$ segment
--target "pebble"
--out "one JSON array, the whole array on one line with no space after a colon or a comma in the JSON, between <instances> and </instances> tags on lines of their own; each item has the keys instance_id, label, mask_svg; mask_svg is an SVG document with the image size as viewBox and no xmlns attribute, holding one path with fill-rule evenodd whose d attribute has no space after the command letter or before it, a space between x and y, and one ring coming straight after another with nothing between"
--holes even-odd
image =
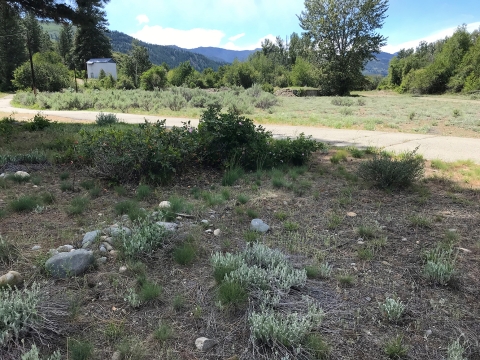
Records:
<instances>
[{"instance_id":1,"label":"pebble","mask_svg":"<svg viewBox=\"0 0 480 360\"><path fill-rule=\"evenodd\" d=\"M107 258L105 257L101 257L97 259L97 263L103 264L107 262Z\"/></svg>"},{"instance_id":2,"label":"pebble","mask_svg":"<svg viewBox=\"0 0 480 360\"><path fill-rule=\"evenodd\" d=\"M122 266L119 268L119 272L122 273L123 273L127 271L127 266Z\"/></svg>"},{"instance_id":3,"label":"pebble","mask_svg":"<svg viewBox=\"0 0 480 360\"><path fill-rule=\"evenodd\" d=\"M207 229L206 231L205 229L205 233L210 233L208 234L212 233L212 230L211 229Z\"/></svg>"},{"instance_id":4,"label":"pebble","mask_svg":"<svg viewBox=\"0 0 480 360\"><path fill-rule=\"evenodd\" d=\"M209 350L216 345L217 345L217 342L215 340L206 338L207 337L200 337L195 340L195 344L198 350L203 351L207 351Z\"/></svg>"},{"instance_id":5,"label":"pebble","mask_svg":"<svg viewBox=\"0 0 480 360\"><path fill-rule=\"evenodd\" d=\"M221 234L221 230L219 229L215 229L213 233L215 236L220 236Z\"/></svg>"},{"instance_id":6,"label":"pebble","mask_svg":"<svg viewBox=\"0 0 480 360\"><path fill-rule=\"evenodd\" d=\"M34 246L33 246L31 250L40 250L41 248L41 246L40 245L36 245Z\"/></svg>"},{"instance_id":7,"label":"pebble","mask_svg":"<svg viewBox=\"0 0 480 360\"><path fill-rule=\"evenodd\" d=\"M204 225L209 225L209 221L204 219L205 220L201 220L201 223Z\"/></svg>"},{"instance_id":8,"label":"pebble","mask_svg":"<svg viewBox=\"0 0 480 360\"><path fill-rule=\"evenodd\" d=\"M109 251L113 250L113 248L110 243L106 242L103 242L102 245L103 246L105 247L107 251Z\"/></svg>"},{"instance_id":9,"label":"pebble","mask_svg":"<svg viewBox=\"0 0 480 360\"><path fill-rule=\"evenodd\" d=\"M63 245L61 246L60 246L55 250L60 253L61 252L69 252L73 249L75 248L71 245Z\"/></svg>"},{"instance_id":10,"label":"pebble","mask_svg":"<svg viewBox=\"0 0 480 360\"><path fill-rule=\"evenodd\" d=\"M102 252L106 253L107 251L106 247L104 245L100 245L99 250L101 252Z\"/></svg>"},{"instance_id":11,"label":"pebble","mask_svg":"<svg viewBox=\"0 0 480 360\"><path fill-rule=\"evenodd\" d=\"M361 245L364 244L364 241L360 241L360 239L357 243Z\"/></svg>"},{"instance_id":12,"label":"pebble","mask_svg":"<svg viewBox=\"0 0 480 360\"><path fill-rule=\"evenodd\" d=\"M171 203L168 201L162 201L161 203L160 201L159 208L169 208L171 207Z\"/></svg>"}]
</instances>

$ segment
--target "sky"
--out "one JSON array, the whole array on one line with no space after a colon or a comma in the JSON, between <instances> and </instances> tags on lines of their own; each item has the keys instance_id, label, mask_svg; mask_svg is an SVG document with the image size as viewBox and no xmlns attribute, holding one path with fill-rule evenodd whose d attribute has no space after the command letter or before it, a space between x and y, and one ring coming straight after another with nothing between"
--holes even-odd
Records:
<instances>
[{"instance_id":1,"label":"sky","mask_svg":"<svg viewBox=\"0 0 480 360\"><path fill-rule=\"evenodd\" d=\"M130 0L111 0L105 8L110 29L123 32L145 42L162 45L176 45L183 48L191 48L212 46L233 50L247 50L259 48L265 37L274 40L277 35L284 39L293 32L302 33L297 16L305 9L303 0ZM387 44L381 51L393 53L403 48L416 47L420 41L431 42L451 35L459 25L466 24L469 32L480 28L480 0L390 0L386 19L379 33L388 37Z\"/></svg>"}]
</instances>

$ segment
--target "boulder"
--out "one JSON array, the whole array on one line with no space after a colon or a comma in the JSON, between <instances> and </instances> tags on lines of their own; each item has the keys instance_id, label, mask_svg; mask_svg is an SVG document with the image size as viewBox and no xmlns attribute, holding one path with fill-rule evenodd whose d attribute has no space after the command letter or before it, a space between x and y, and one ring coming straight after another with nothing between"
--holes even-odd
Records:
<instances>
[{"instance_id":1,"label":"boulder","mask_svg":"<svg viewBox=\"0 0 480 360\"><path fill-rule=\"evenodd\" d=\"M178 226L178 224L169 222L156 222L157 225L165 228L165 230L173 232L177 230Z\"/></svg>"},{"instance_id":2,"label":"boulder","mask_svg":"<svg viewBox=\"0 0 480 360\"><path fill-rule=\"evenodd\" d=\"M60 278L65 278L71 276L77 276L83 274L92 263L93 263L94 259L93 252L83 249L79 249L66 253L59 253L53 256L46 261L45 266L46 270L50 272L52 276Z\"/></svg>"},{"instance_id":3,"label":"boulder","mask_svg":"<svg viewBox=\"0 0 480 360\"><path fill-rule=\"evenodd\" d=\"M217 342L215 340L206 338L207 337L200 337L195 340L195 344L198 350L203 351L207 351L209 350L216 345L217 345Z\"/></svg>"},{"instance_id":4,"label":"boulder","mask_svg":"<svg viewBox=\"0 0 480 360\"><path fill-rule=\"evenodd\" d=\"M269 230L269 226L260 219L254 219L251 221L250 228L250 229L261 233L265 233Z\"/></svg>"},{"instance_id":5,"label":"boulder","mask_svg":"<svg viewBox=\"0 0 480 360\"><path fill-rule=\"evenodd\" d=\"M96 239L101 233L100 230L96 230L88 232L87 232L84 236L82 240L82 248L86 248L91 246Z\"/></svg>"},{"instance_id":6,"label":"boulder","mask_svg":"<svg viewBox=\"0 0 480 360\"><path fill-rule=\"evenodd\" d=\"M17 171L16 173L15 171L15 176L22 177L22 178L29 177L30 175L30 174L24 171Z\"/></svg>"},{"instance_id":7,"label":"boulder","mask_svg":"<svg viewBox=\"0 0 480 360\"><path fill-rule=\"evenodd\" d=\"M14 287L22 283L23 282L23 278L20 273L19 273L15 271L9 271L7 274L0 276L0 288L8 286Z\"/></svg>"}]
</instances>

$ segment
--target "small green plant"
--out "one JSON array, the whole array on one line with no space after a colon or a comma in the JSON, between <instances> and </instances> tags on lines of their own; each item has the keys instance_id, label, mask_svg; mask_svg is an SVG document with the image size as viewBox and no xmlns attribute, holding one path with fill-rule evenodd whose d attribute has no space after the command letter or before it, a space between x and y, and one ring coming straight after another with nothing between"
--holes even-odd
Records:
<instances>
[{"instance_id":1,"label":"small green plant","mask_svg":"<svg viewBox=\"0 0 480 360\"><path fill-rule=\"evenodd\" d=\"M400 359L406 357L408 351L408 347L403 344L403 336L399 335L392 339L386 342L384 350L387 356L392 359Z\"/></svg>"},{"instance_id":2,"label":"small green plant","mask_svg":"<svg viewBox=\"0 0 480 360\"><path fill-rule=\"evenodd\" d=\"M223 305L241 306L241 305L245 304L248 298L248 293L243 285L237 282L224 282L219 285L218 291L218 299L221 303Z\"/></svg>"},{"instance_id":3,"label":"small green plant","mask_svg":"<svg viewBox=\"0 0 480 360\"><path fill-rule=\"evenodd\" d=\"M127 192L127 191L124 186L119 185L118 186L114 186L114 190L117 195L120 196L126 196Z\"/></svg>"},{"instance_id":4,"label":"small green plant","mask_svg":"<svg viewBox=\"0 0 480 360\"><path fill-rule=\"evenodd\" d=\"M173 331L171 327L167 324L160 321L159 325L153 334L155 339L161 342L164 342L170 339L173 335Z\"/></svg>"},{"instance_id":5,"label":"small green plant","mask_svg":"<svg viewBox=\"0 0 480 360\"><path fill-rule=\"evenodd\" d=\"M181 265L188 265L192 264L195 259L196 254L196 250L194 245L192 243L188 242L184 242L184 243L176 247L173 252L173 257L175 261L176 262Z\"/></svg>"},{"instance_id":6,"label":"small green plant","mask_svg":"<svg viewBox=\"0 0 480 360\"><path fill-rule=\"evenodd\" d=\"M299 224L291 221L285 221L283 225L285 230L288 231L297 231L299 228Z\"/></svg>"},{"instance_id":7,"label":"small green plant","mask_svg":"<svg viewBox=\"0 0 480 360\"><path fill-rule=\"evenodd\" d=\"M124 297L124 301L126 301L132 308L136 308L140 307L141 303L141 301L140 297L135 291L133 288L128 288L126 293Z\"/></svg>"},{"instance_id":8,"label":"small green plant","mask_svg":"<svg viewBox=\"0 0 480 360\"><path fill-rule=\"evenodd\" d=\"M224 199L222 195L212 193L210 192L204 191L201 196L204 199L208 206L214 206L222 204L226 201Z\"/></svg>"},{"instance_id":9,"label":"small green plant","mask_svg":"<svg viewBox=\"0 0 480 360\"><path fill-rule=\"evenodd\" d=\"M225 186L231 186L235 184L235 182L243 176L243 169L240 167L232 167L228 169L227 169L222 179L222 185Z\"/></svg>"},{"instance_id":10,"label":"small green plant","mask_svg":"<svg viewBox=\"0 0 480 360\"><path fill-rule=\"evenodd\" d=\"M247 243L249 243L256 242L258 239L260 234L259 233L259 232L252 230L247 230L244 234L244 238Z\"/></svg>"},{"instance_id":11,"label":"small green plant","mask_svg":"<svg viewBox=\"0 0 480 360\"><path fill-rule=\"evenodd\" d=\"M361 225L357 228L356 232L358 235L364 239L371 239L377 237L378 232L378 228L376 226L370 225Z\"/></svg>"},{"instance_id":12,"label":"small green plant","mask_svg":"<svg viewBox=\"0 0 480 360\"><path fill-rule=\"evenodd\" d=\"M249 201L249 197L248 196L244 194L240 194L239 196L238 194L237 200L241 205L245 204Z\"/></svg>"},{"instance_id":13,"label":"small green plant","mask_svg":"<svg viewBox=\"0 0 480 360\"><path fill-rule=\"evenodd\" d=\"M12 210L16 212L26 212L35 210L36 206L40 204L38 199L35 197L26 195L22 195L24 196L21 196L15 200L11 201L9 205Z\"/></svg>"},{"instance_id":14,"label":"small green plant","mask_svg":"<svg viewBox=\"0 0 480 360\"><path fill-rule=\"evenodd\" d=\"M426 253L426 263L424 268L424 272L426 279L435 284L446 285L450 282L455 273L455 255L452 248L445 248L440 244L437 248L430 251Z\"/></svg>"},{"instance_id":15,"label":"small green plant","mask_svg":"<svg viewBox=\"0 0 480 360\"><path fill-rule=\"evenodd\" d=\"M102 189L99 187L96 186L88 190L88 193L92 199L94 199L100 196Z\"/></svg>"},{"instance_id":16,"label":"small green plant","mask_svg":"<svg viewBox=\"0 0 480 360\"><path fill-rule=\"evenodd\" d=\"M453 115L455 118L461 116L461 111L458 109L454 109L453 111Z\"/></svg>"},{"instance_id":17,"label":"small green plant","mask_svg":"<svg viewBox=\"0 0 480 360\"><path fill-rule=\"evenodd\" d=\"M223 198L223 199L227 201L230 200L231 196L230 191L227 189L223 189L221 193L221 194Z\"/></svg>"},{"instance_id":18,"label":"small green plant","mask_svg":"<svg viewBox=\"0 0 480 360\"><path fill-rule=\"evenodd\" d=\"M413 151L405 153L398 158L393 158L386 155L376 155L371 159L361 163L358 170L359 177L371 183L380 188L387 189L398 189L410 186L422 176L424 171L424 159L416 154L418 148Z\"/></svg>"},{"instance_id":19,"label":"small green plant","mask_svg":"<svg viewBox=\"0 0 480 360\"><path fill-rule=\"evenodd\" d=\"M357 255L359 259L367 261L372 260L374 256L374 252L372 248L368 246L366 247L362 247L357 250Z\"/></svg>"},{"instance_id":20,"label":"small green plant","mask_svg":"<svg viewBox=\"0 0 480 360\"><path fill-rule=\"evenodd\" d=\"M415 118L416 114L416 113L412 111L411 113L410 111L409 118L411 120L413 120Z\"/></svg>"},{"instance_id":21,"label":"small green plant","mask_svg":"<svg viewBox=\"0 0 480 360\"><path fill-rule=\"evenodd\" d=\"M86 190L90 190L94 188L95 186L95 181L90 179L89 180L85 180L81 182L80 183L80 187L81 187Z\"/></svg>"},{"instance_id":22,"label":"small green plant","mask_svg":"<svg viewBox=\"0 0 480 360\"><path fill-rule=\"evenodd\" d=\"M155 283L148 281L144 281L141 286L140 288L139 295L141 302L146 302L151 301L157 299L160 295L162 291L162 287L159 285Z\"/></svg>"},{"instance_id":23,"label":"small green plant","mask_svg":"<svg viewBox=\"0 0 480 360\"><path fill-rule=\"evenodd\" d=\"M73 198L68 208L67 209L67 213L70 215L79 215L83 213L86 209L89 203L89 199L85 197L80 196L76 196L78 197Z\"/></svg>"},{"instance_id":24,"label":"small green plant","mask_svg":"<svg viewBox=\"0 0 480 360\"><path fill-rule=\"evenodd\" d=\"M147 185L139 185L136 191L136 198L138 201L142 201L148 199L151 195L152 191L150 187Z\"/></svg>"},{"instance_id":25,"label":"small green plant","mask_svg":"<svg viewBox=\"0 0 480 360\"><path fill-rule=\"evenodd\" d=\"M253 219L258 218L259 214L256 210L252 209L251 210L250 208L246 210L246 213L249 218Z\"/></svg>"},{"instance_id":26,"label":"small green plant","mask_svg":"<svg viewBox=\"0 0 480 360\"><path fill-rule=\"evenodd\" d=\"M93 346L90 342L86 341L68 339L68 344L70 359L75 360L86 360L91 359L91 358L93 354Z\"/></svg>"},{"instance_id":27,"label":"small green plant","mask_svg":"<svg viewBox=\"0 0 480 360\"><path fill-rule=\"evenodd\" d=\"M137 202L132 200L126 200L119 202L114 206L115 212L117 215L121 215L128 214L136 210L138 210L139 206Z\"/></svg>"},{"instance_id":28,"label":"small green plant","mask_svg":"<svg viewBox=\"0 0 480 360\"><path fill-rule=\"evenodd\" d=\"M185 297L181 294L176 294L174 298L173 299L172 304L173 308L175 311L179 311L184 308L185 304Z\"/></svg>"},{"instance_id":29,"label":"small green plant","mask_svg":"<svg viewBox=\"0 0 480 360\"><path fill-rule=\"evenodd\" d=\"M348 149L353 158L363 158L365 153L365 152L359 149L354 147L351 147Z\"/></svg>"},{"instance_id":30,"label":"small green plant","mask_svg":"<svg viewBox=\"0 0 480 360\"><path fill-rule=\"evenodd\" d=\"M348 274L342 274L344 275L339 275L337 279L342 287L350 287L354 285L355 279L352 275Z\"/></svg>"},{"instance_id":31,"label":"small green plant","mask_svg":"<svg viewBox=\"0 0 480 360\"><path fill-rule=\"evenodd\" d=\"M16 246L6 240L0 235L0 263L3 264L9 264L14 261L17 257L19 253L19 252Z\"/></svg>"},{"instance_id":32,"label":"small green plant","mask_svg":"<svg viewBox=\"0 0 480 360\"><path fill-rule=\"evenodd\" d=\"M314 359L321 360L328 359L331 350L329 345L325 341L319 334L314 333L308 335L306 339L305 345L309 352L313 357Z\"/></svg>"},{"instance_id":33,"label":"small green plant","mask_svg":"<svg viewBox=\"0 0 480 360\"><path fill-rule=\"evenodd\" d=\"M161 247L168 236L168 232L162 227L154 223L153 224L145 219L140 219L133 225L131 236L123 232L120 237L121 249L125 256L131 258L136 258L145 255L150 255L155 250Z\"/></svg>"},{"instance_id":34,"label":"small green plant","mask_svg":"<svg viewBox=\"0 0 480 360\"><path fill-rule=\"evenodd\" d=\"M51 356L45 358L41 357L39 352L38 349L35 344L33 344L30 350L21 356L21 360L60 360L62 359L61 354L58 350L54 352Z\"/></svg>"},{"instance_id":35,"label":"small green plant","mask_svg":"<svg viewBox=\"0 0 480 360\"><path fill-rule=\"evenodd\" d=\"M343 221L343 217L338 214L334 213L331 213L327 218L327 228L331 230L333 230L337 228L342 222Z\"/></svg>"},{"instance_id":36,"label":"small green plant","mask_svg":"<svg viewBox=\"0 0 480 360\"><path fill-rule=\"evenodd\" d=\"M41 113L37 113L32 120L24 124L24 127L29 131L41 131L50 126L51 125L51 121L44 117Z\"/></svg>"},{"instance_id":37,"label":"small green plant","mask_svg":"<svg viewBox=\"0 0 480 360\"><path fill-rule=\"evenodd\" d=\"M44 192L40 194L40 198L43 204L45 204L49 205L54 203L55 201L55 195L50 192Z\"/></svg>"},{"instance_id":38,"label":"small green plant","mask_svg":"<svg viewBox=\"0 0 480 360\"><path fill-rule=\"evenodd\" d=\"M30 177L31 182L32 184L37 186L41 184L42 180L42 178L41 177L37 175L34 175Z\"/></svg>"},{"instance_id":39,"label":"small green plant","mask_svg":"<svg viewBox=\"0 0 480 360\"><path fill-rule=\"evenodd\" d=\"M399 300L398 300L391 298L387 298L384 303L380 303L380 309L383 314L388 321L393 322L397 322L401 317L402 316L405 309L405 305Z\"/></svg>"},{"instance_id":40,"label":"small green plant","mask_svg":"<svg viewBox=\"0 0 480 360\"><path fill-rule=\"evenodd\" d=\"M115 124L119 121L116 115L111 113L106 114L102 113L99 113L96 117L96 124L99 126L106 126Z\"/></svg>"},{"instance_id":41,"label":"small green plant","mask_svg":"<svg viewBox=\"0 0 480 360\"><path fill-rule=\"evenodd\" d=\"M461 345L459 340L457 338L457 340L448 345L447 352L447 360L468 360L463 356L464 354L465 350L463 346Z\"/></svg>"},{"instance_id":42,"label":"small green plant","mask_svg":"<svg viewBox=\"0 0 480 360\"><path fill-rule=\"evenodd\" d=\"M335 164L339 164L341 161L345 162L347 161L348 153L346 150L337 150L334 155L332 155L330 159L331 163Z\"/></svg>"},{"instance_id":43,"label":"small green plant","mask_svg":"<svg viewBox=\"0 0 480 360\"><path fill-rule=\"evenodd\" d=\"M70 173L68 172L62 172L59 177L60 177L61 180L65 180L69 179L70 175Z\"/></svg>"},{"instance_id":44,"label":"small green plant","mask_svg":"<svg viewBox=\"0 0 480 360\"><path fill-rule=\"evenodd\" d=\"M289 185L289 184L282 174L280 177L279 175L272 177L272 186L275 188L279 188L288 187Z\"/></svg>"},{"instance_id":45,"label":"small green plant","mask_svg":"<svg viewBox=\"0 0 480 360\"><path fill-rule=\"evenodd\" d=\"M287 219L288 218L288 214L282 211L279 211L274 214L275 218L281 221L283 221Z\"/></svg>"},{"instance_id":46,"label":"small green plant","mask_svg":"<svg viewBox=\"0 0 480 360\"><path fill-rule=\"evenodd\" d=\"M11 174L6 176L6 179L13 182L18 183L24 183L29 182L31 178L30 176L26 176L15 174Z\"/></svg>"},{"instance_id":47,"label":"small green plant","mask_svg":"<svg viewBox=\"0 0 480 360\"><path fill-rule=\"evenodd\" d=\"M122 338L125 332L124 322L109 321L107 325L104 330L104 334L107 339L111 342L115 342Z\"/></svg>"},{"instance_id":48,"label":"small green plant","mask_svg":"<svg viewBox=\"0 0 480 360\"><path fill-rule=\"evenodd\" d=\"M414 214L409 217L409 220L412 225L417 227L430 228L431 224L431 220L428 217L420 215Z\"/></svg>"},{"instance_id":49,"label":"small green plant","mask_svg":"<svg viewBox=\"0 0 480 360\"><path fill-rule=\"evenodd\" d=\"M74 190L74 186L73 182L69 181L62 181L60 185L60 188L62 192L68 191L72 191Z\"/></svg>"}]
</instances>

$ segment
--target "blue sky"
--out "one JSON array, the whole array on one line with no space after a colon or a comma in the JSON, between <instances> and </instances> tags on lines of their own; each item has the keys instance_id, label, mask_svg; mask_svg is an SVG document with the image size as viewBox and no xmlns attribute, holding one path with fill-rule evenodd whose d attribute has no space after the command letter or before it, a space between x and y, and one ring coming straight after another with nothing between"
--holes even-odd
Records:
<instances>
[{"instance_id":1,"label":"blue sky","mask_svg":"<svg viewBox=\"0 0 480 360\"><path fill-rule=\"evenodd\" d=\"M259 46L264 38L274 39L277 35L284 38L294 32L301 33L297 17L304 8L304 0L139 0L135 2L131 0L111 0L105 9L111 30L118 30L146 42L163 45L175 45L185 48L191 48L203 46L212 46L236 50L253 49ZM456 27L462 24L467 24L470 31L480 28L480 0L390 0L388 16L380 33L388 38L388 45L382 50L392 53L402 48L414 47L422 40L430 42L452 34Z\"/></svg>"}]
</instances>

